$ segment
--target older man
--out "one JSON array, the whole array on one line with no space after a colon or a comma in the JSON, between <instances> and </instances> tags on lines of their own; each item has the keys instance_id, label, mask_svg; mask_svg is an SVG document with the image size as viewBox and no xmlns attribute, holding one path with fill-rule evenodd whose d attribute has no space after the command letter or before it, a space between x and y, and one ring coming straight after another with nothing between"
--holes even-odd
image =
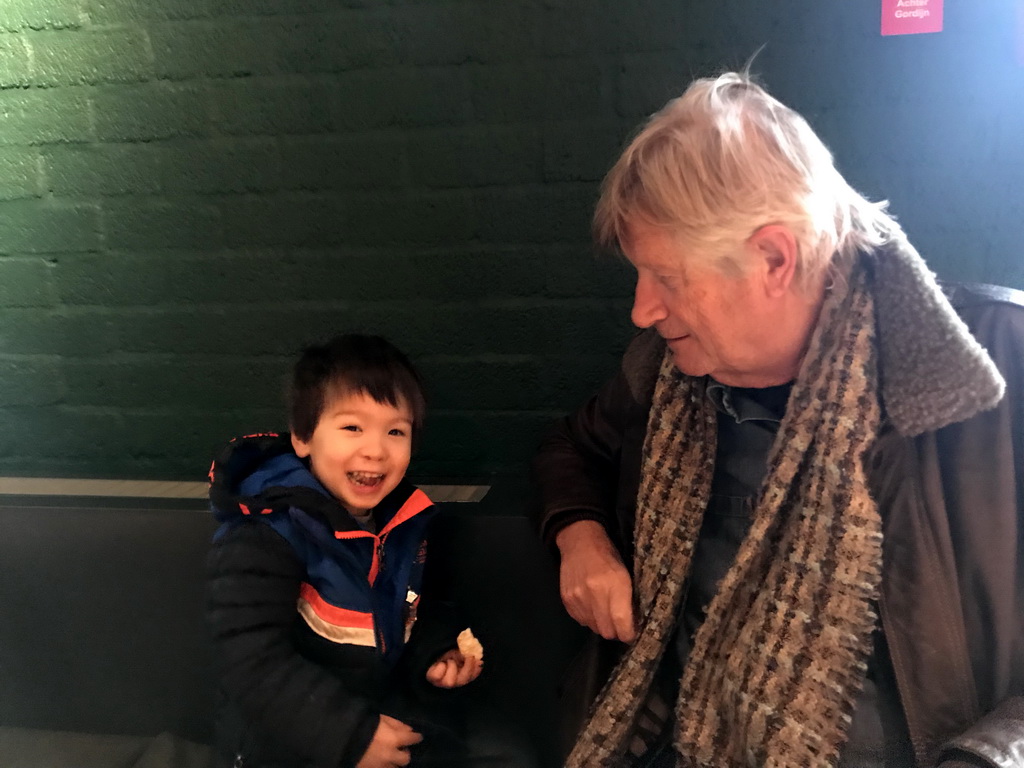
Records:
<instances>
[{"instance_id":1,"label":"older man","mask_svg":"<svg viewBox=\"0 0 1024 768\"><path fill-rule=\"evenodd\" d=\"M594 222L598 242L621 250L637 271L632 321L643 330L627 348L619 373L576 413L562 420L542 446L533 466L542 497L541 531L560 551L561 594L569 615L618 647L617 660L578 731L567 766L842 766L849 768L1024 766L1024 516L1024 396L1024 309L1017 291L976 287L942 290L883 205L868 203L837 172L827 149L803 119L741 74L697 81L650 119L606 177Z\"/></svg>"}]
</instances>

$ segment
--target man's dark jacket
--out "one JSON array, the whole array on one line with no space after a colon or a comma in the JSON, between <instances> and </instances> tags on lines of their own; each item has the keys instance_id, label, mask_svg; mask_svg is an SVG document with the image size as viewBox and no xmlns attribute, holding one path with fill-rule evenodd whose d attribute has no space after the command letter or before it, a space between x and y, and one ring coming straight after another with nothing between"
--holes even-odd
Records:
<instances>
[{"instance_id":1,"label":"man's dark jacket","mask_svg":"<svg viewBox=\"0 0 1024 768\"><path fill-rule=\"evenodd\" d=\"M998 406L963 421L911 438L901 436L888 419L867 458L871 490L883 519L883 575L880 614L919 768L960 757L972 764L1012 768L1024 766L1024 292L984 285L947 287L947 296L973 335L989 353L1006 382L1006 392ZM540 529L546 541L574 520L597 520L608 530L630 571L635 507L648 412L665 343L651 330L634 338L615 377L576 413L560 421L535 458L534 475L541 494ZM882 397L898 381L914 381L913 397L924 403L953 395L890 360L888 371L882 358ZM913 321L887 324L879 316L877 332L914 339Z\"/></svg>"}]
</instances>

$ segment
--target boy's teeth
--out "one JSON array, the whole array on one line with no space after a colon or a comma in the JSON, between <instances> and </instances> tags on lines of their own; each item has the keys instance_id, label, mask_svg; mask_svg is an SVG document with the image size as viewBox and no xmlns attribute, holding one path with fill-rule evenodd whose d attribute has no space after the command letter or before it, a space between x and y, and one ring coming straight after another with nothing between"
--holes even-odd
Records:
<instances>
[{"instance_id":1,"label":"boy's teeth","mask_svg":"<svg viewBox=\"0 0 1024 768\"><path fill-rule=\"evenodd\" d=\"M373 485L383 479L384 475L376 473L352 472L348 474L354 482L365 485Z\"/></svg>"}]
</instances>

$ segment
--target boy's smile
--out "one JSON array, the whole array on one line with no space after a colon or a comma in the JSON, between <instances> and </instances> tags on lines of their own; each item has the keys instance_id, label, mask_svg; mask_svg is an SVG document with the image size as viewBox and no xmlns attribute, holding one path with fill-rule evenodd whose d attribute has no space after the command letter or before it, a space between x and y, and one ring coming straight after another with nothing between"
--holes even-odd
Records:
<instances>
[{"instance_id":1,"label":"boy's smile","mask_svg":"<svg viewBox=\"0 0 1024 768\"><path fill-rule=\"evenodd\" d=\"M397 486L405 475L411 456L413 415L404 400L396 406L376 401L365 392L343 394L328 402L309 441L304 441L292 434L292 443L297 455L302 458L309 457L312 473L351 514L363 515L374 507Z\"/></svg>"}]
</instances>

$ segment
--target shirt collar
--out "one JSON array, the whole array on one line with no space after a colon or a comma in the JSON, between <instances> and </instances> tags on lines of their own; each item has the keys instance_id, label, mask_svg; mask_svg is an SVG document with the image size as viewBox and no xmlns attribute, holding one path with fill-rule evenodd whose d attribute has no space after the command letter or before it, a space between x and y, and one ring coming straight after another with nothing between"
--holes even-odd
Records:
<instances>
[{"instance_id":1,"label":"shirt collar","mask_svg":"<svg viewBox=\"0 0 1024 768\"><path fill-rule=\"evenodd\" d=\"M708 377L707 381L706 394L719 412L729 415L739 423L755 420L780 423L784 414L792 383L760 389L733 387L722 384Z\"/></svg>"}]
</instances>

